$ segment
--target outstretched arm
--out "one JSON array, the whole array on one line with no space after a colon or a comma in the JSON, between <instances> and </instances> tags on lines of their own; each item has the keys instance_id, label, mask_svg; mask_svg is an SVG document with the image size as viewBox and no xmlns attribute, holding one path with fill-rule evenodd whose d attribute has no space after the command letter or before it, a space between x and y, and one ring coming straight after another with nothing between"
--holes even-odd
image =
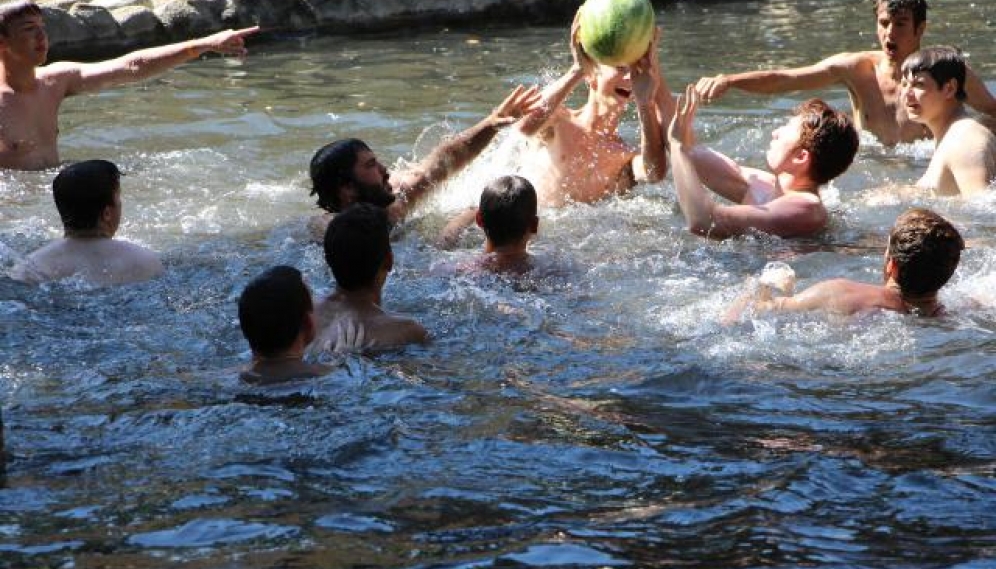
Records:
<instances>
[{"instance_id":1,"label":"outstretched arm","mask_svg":"<svg viewBox=\"0 0 996 569\"><path fill-rule=\"evenodd\" d=\"M259 26L237 30L227 30L205 37L167 45L139 50L114 59L93 63L57 63L49 66L50 72L63 74L67 78L66 95L72 95L97 90L125 83L143 80L164 72L176 66L196 58L207 52L215 52L225 55L245 56L246 52L244 38L259 31Z\"/></svg>"},{"instance_id":2,"label":"outstretched arm","mask_svg":"<svg viewBox=\"0 0 996 569\"><path fill-rule=\"evenodd\" d=\"M536 87L526 88L520 85L515 88L488 116L475 125L440 144L424 159L414 167L402 173L397 181L392 180L392 184L401 194L408 208L424 197L428 189L465 167L484 150L501 128L513 123L521 117L536 110L539 100L539 93Z\"/></svg>"},{"instance_id":3,"label":"outstretched arm","mask_svg":"<svg viewBox=\"0 0 996 569\"><path fill-rule=\"evenodd\" d=\"M852 69L857 60L855 54L837 54L810 66L795 68L757 71L727 75L722 74L711 77L704 77L697 82L696 88L701 98L708 102L721 97L728 89L733 88L753 93L768 94L819 89L846 80L847 70Z\"/></svg>"},{"instance_id":4,"label":"outstretched arm","mask_svg":"<svg viewBox=\"0 0 996 569\"><path fill-rule=\"evenodd\" d=\"M865 300L873 286L838 278L819 282L793 296L773 296L773 288L762 283L749 286L749 291L734 301L722 319L723 323L728 324L740 319L743 313L750 309L755 313L776 312L804 312L820 310L842 314L854 314L866 304Z\"/></svg>"}]
</instances>

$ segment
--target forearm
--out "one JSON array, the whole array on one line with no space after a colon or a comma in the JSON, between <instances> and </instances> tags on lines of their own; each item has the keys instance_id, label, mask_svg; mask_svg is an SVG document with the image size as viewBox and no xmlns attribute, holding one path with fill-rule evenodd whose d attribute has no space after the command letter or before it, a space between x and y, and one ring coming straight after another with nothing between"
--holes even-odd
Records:
<instances>
[{"instance_id":1,"label":"forearm","mask_svg":"<svg viewBox=\"0 0 996 569\"><path fill-rule=\"evenodd\" d=\"M575 65L563 76L543 89L538 111L528 115L518 124L518 128L524 135L532 135L543 129L557 110L563 104L566 99L582 81L584 74L580 66Z\"/></svg>"},{"instance_id":2,"label":"forearm","mask_svg":"<svg viewBox=\"0 0 996 569\"><path fill-rule=\"evenodd\" d=\"M668 126L673 119L676 108L676 99L670 89L662 75L659 75L659 80L655 95L655 102L658 119L661 126L662 132L666 132ZM667 139L665 135L664 141L667 145Z\"/></svg>"},{"instance_id":3,"label":"forearm","mask_svg":"<svg viewBox=\"0 0 996 569\"><path fill-rule=\"evenodd\" d=\"M716 207L706 189L702 184L688 150L673 138L670 142L672 151L671 157L672 174L679 201L679 205L686 219L686 223L690 231L702 235L707 235L713 227L713 212Z\"/></svg>"},{"instance_id":4,"label":"forearm","mask_svg":"<svg viewBox=\"0 0 996 569\"><path fill-rule=\"evenodd\" d=\"M207 48L199 44L197 39L183 42L139 50L104 63L110 68L117 71L109 74L106 78L107 82L116 83L134 81L140 81L162 73L172 68L189 61L195 59L205 52Z\"/></svg>"},{"instance_id":5,"label":"forearm","mask_svg":"<svg viewBox=\"0 0 996 569\"><path fill-rule=\"evenodd\" d=\"M641 129L641 140L642 176L638 176L638 180L653 183L663 179L667 171L667 155L664 134L659 118L655 101L650 101L646 103L640 103L637 108Z\"/></svg>"},{"instance_id":6,"label":"forearm","mask_svg":"<svg viewBox=\"0 0 996 569\"><path fill-rule=\"evenodd\" d=\"M830 76L824 77L811 74L803 75L795 73L791 73L781 70L761 70L724 76L723 80L728 87L752 93L763 94L773 94L799 90L808 90L822 87L832 82Z\"/></svg>"}]
</instances>

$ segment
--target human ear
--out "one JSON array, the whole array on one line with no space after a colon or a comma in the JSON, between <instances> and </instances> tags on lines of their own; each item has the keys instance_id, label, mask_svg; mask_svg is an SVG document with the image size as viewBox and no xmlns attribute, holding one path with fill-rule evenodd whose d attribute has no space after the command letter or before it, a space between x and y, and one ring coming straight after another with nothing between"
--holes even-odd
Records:
<instances>
[{"instance_id":1,"label":"human ear","mask_svg":"<svg viewBox=\"0 0 996 569\"><path fill-rule=\"evenodd\" d=\"M484 222L482 213L480 209L479 208L475 215L475 221L477 226L483 229L484 227Z\"/></svg>"}]
</instances>

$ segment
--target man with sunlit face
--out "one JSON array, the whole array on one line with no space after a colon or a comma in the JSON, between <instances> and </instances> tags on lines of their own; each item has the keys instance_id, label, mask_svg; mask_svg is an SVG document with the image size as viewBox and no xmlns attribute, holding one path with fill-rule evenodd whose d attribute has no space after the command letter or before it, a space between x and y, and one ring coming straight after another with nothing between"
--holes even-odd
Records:
<instances>
[{"instance_id":1,"label":"man with sunlit face","mask_svg":"<svg viewBox=\"0 0 996 569\"><path fill-rule=\"evenodd\" d=\"M49 45L41 10L33 1L15 0L0 5L0 168L19 169L42 169L56 166L59 162L58 145L58 110L65 97L151 77L208 52L244 56L244 37L257 31L255 27L236 31L228 30L203 38L137 51L115 59L93 63L58 62L46 66Z\"/></svg>"},{"instance_id":2,"label":"man with sunlit face","mask_svg":"<svg viewBox=\"0 0 996 569\"><path fill-rule=\"evenodd\" d=\"M613 67L596 63L584 51L578 38L579 20L576 16L573 27L570 46L573 62L567 73L544 89L540 112L529 115L517 125L519 132L529 137L528 150L524 153L521 173L535 186L541 205L556 207L572 202L590 203L629 190L638 183L660 181L667 172L667 159L663 132L673 112L673 98L660 72L657 35L653 38L644 56L630 66ZM640 148L634 150L619 136L618 128L631 100L635 101L640 129ZM571 109L564 105L565 100L584 81L588 87L588 99L580 109Z\"/></svg>"},{"instance_id":3,"label":"man with sunlit face","mask_svg":"<svg viewBox=\"0 0 996 569\"><path fill-rule=\"evenodd\" d=\"M935 138L935 150L927 170L916 185L945 195L969 195L985 191L996 178L996 135L978 121L968 115L964 107L966 66L963 58L957 49L950 47L934 47L921 50L908 57L903 64L903 104L910 119L928 127Z\"/></svg>"},{"instance_id":4,"label":"man with sunlit face","mask_svg":"<svg viewBox=\"0 0 996 569\"><path fill-rule=\"evenodd\" d=\"M700 99L694 85L688 85L684 96L680 99L669 132L672 172L679 203L690 231L709 238L722 239L755 230L783 237L802 237L815 235L825 228L829 217L820 197L819 187L846 171L853 160L859 144L857 131L845 114L836 111L816 98L801 104L790 119L772 132L766 159L770 172L741 166L728 157L697 143L693 122ZM710 195L710 190L731 201L732 205L717 204Z\"/></svg>"},{"instance_id":5,"label":"man with sunlit face","mask_svg":"<svg viewBox=\"0 0 996 569\"><path fill-rule=\"evenodd\" d=\"M926 28L927 0L874 0L877 36L881 50L841 53L827 58L810 66L749 72L701 78L695 88L706 103L719 98L730 88L756 93L769 94L820 89L842 84L849 90L853 119L858 128L873 133L885 146L930 137L930 131L909 118L900 98L901 65L908 56L917 51ZM978 111L996 117L996 101L983 82L969 69L965 79L966 103Z\"/></svg>"}]
</instances>

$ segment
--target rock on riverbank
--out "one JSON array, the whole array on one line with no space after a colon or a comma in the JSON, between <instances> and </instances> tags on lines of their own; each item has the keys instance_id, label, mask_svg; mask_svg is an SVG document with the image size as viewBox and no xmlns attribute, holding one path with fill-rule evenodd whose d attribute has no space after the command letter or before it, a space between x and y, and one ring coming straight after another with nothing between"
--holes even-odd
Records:
<instances>
[{"instance_id":1,"label":"rock on riverbank","mask_svg":"<svg viewBox=\"0 0 996 569\"><path fill-rule=\"evenodd\" d=\"M223 29L260 25L267 34L310 30L344 34L368 31L386 31L403 27L478 22L508 21L532 24L566 19L578 7L582 0L88 0L41 0L51 46L50 59L93 59L144 47L188 39Z\"/></svg>"}]
</instances>

